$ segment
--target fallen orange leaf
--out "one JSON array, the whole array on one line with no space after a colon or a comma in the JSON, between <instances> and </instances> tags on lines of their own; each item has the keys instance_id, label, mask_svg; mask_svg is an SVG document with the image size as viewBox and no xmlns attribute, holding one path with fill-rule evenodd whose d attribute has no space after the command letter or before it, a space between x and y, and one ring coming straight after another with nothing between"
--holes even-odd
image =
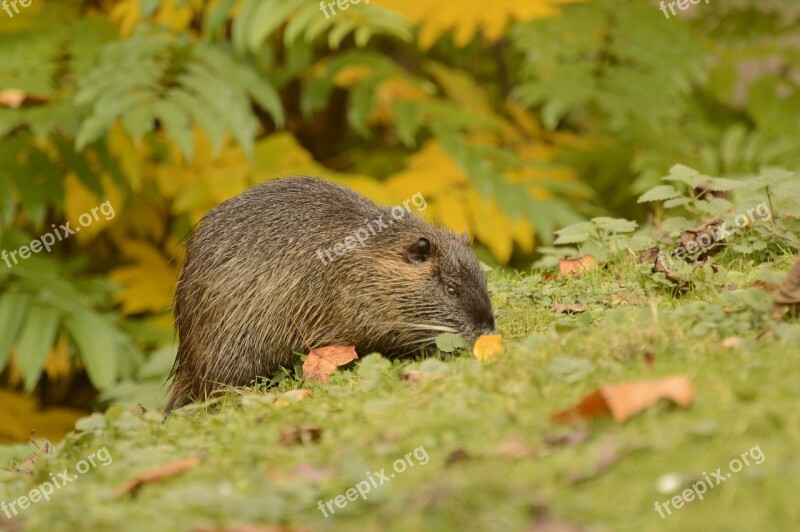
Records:
<instances>
[{"instance_id":1,"label":"fallen orange leaf","mask_svg":"<svg viewBox=\"0 0 800 532\"><path fill-rule=\"evenodd\" d=\"M327 386L329 379L329 375L333 373L337 367L348 363L358 358L356 351L354 346L328 346L311 350L311 351L302 368L304 377L307 381L319 382Z\"/></svg>"},{"instance_id":2,"label":"fallen orange leaf","mask_svg":"<svg viewBox=\"0 0 800 532\"><path fill-rule=\"evenodd\" d=\"M147 470L139 474L133 479L117 488L113 494L117 497L135 490L144 484L150 483L170 477L184 472L194 468L200 461L199 457L195 456L164 464L149 470Z\"/></svg>"},{"instance_id":3,"label":"fallen orange leaf","mask_svg":"<svg viewBox=\"0 0 800 532\"><path fill-rule=\"evenodd\" d=\"M620 423L639 412L654 405L661 399L668 399L684 408L693 402L695 394L691 384L687 376L682 375L659 380L634 382L605 386L593 393L586 396L575 406L553 415L550 420L567 423L609 415L613 417L616 422Z\"/></svg>"},{"instance_id":4,"label":"fallen orange leaf","mask_svg":"<svg viewBox=\"0 0 800 532\"><path fill-rule=\"evenodd\" d=\"M559 259L559 269L562 276L571 274L574 275L582 275L596 268L596 262L593 256L589 254L575 259Z\"/></svg>"},{"instance_id":5,"label":"fallen orange leaf","mask_svg":"<svg viewBox=\"0 0 800 532\"><path fill-rule=\"evenodd\" d=\"M32 105L46 103L47 101L46 97L28 94L21 90L12 88L0 91L0 106L16 109L25 105Z\"/></svg>"},{"instance_id":6,"label":"fallen orange leaf","mask_svg":"<svg viewBox=\"0 0 800 532\"><path fill-rule=\"evenodd\" d=\"M473 348L473 353L476 359L482 362L490 360L504 352L504 348L502 344L502 335L482 335L477 339Z\"/></svg>"},{"instance_id":7,"label":"fallen orange leaf","mask_svg":"<svg viewBox=\"0 0 800 532\"><path fill-rule=\"evenodd\" d=\"M277 398L275 402L276 407L283 407L289 405L287 404L298 402L303 400L311 395L308 390L301 389L297 389L282 393Z\"/></svg>"}]
</instances>

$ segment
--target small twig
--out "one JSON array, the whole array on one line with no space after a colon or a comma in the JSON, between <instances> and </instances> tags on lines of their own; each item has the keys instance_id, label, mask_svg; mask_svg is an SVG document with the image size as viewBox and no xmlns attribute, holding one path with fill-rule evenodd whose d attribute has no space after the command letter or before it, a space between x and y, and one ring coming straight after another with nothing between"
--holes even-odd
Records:
<instances>
[{"instance_id":1,"label":"small twig","mask_svg":"<svg viewBox=\"0 0 800 532\"><path fill-rule=\"evenodd\" d=\"M296 323L292 317L291 316L289 317L297 331L303 340L309 351L310 353L313 349L311 348L309 343Z\"/></svg>"},{"instance_id":2,"label":"small twig","mask_svg":"<svg viewBox=\"0 0 800 532\"><path fill-rule=\"evenodd\" d=\"M772 229L766 224L761 226L770 233L775 236L793 244L799 248L800 248L800 242L792 239L787 236L780 233Z\"/></svg>"},{"instance_id":3,"label":"small twig","mask_svg":"<svg viewBox=\"0 0 800 532\"><path fill-rule=\"evenodd\" d=\"M777 214L774 208L771 198L770 188L768 185L765 190L767 195L770 208L772 214L772 218L773 220L776 218Z\"/></svg>"}]
</instances>

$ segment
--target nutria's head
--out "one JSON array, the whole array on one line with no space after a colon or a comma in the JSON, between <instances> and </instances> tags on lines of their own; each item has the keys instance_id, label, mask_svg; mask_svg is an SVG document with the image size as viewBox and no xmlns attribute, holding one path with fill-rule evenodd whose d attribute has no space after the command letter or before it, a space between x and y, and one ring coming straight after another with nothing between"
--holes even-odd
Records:
<instances>
[{"instance_id":1,"label":"nutria's head","mask_svg":"<svg viewBox=\"0 0 800 532\"><path fill-rule=\"evenodd\" d=\"M494 333L495 320L488 292L486 277L466 237L459 237L448 231L431 225L415 216L410 216L376 238L378 248L383 250L381 255L372 255L372 265L377 291L369 290L373 308L383 309L373 315L386 319L385 324L392 332L387 334L388 346L377 346L377 350L387 353L402 353L432 346L437 336L443 332L455 332L471 345L480 335ZM389 307L397 311L385 312Z\"/></svg>"}]
</instances>

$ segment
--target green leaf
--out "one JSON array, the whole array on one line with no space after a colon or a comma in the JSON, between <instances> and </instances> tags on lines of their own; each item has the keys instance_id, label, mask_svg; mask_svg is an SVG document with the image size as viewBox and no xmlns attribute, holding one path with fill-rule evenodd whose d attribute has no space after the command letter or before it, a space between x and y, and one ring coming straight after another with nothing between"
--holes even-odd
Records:
<instances>
[{"instance_id":1,"label":"green leaf","mask_svg":"<svg viewBox=\"0 0 800 532\"><path fill-rule=\"evenodd\" d=\"M581 243L586 241L595 236L598 236L597 231L597 227L594 223L583 221L563 228L555 232L557 236L556 240L552 243L556 245ZM535 227L539 227L538 223Z\"/></svg>"},{"instance_id":2,"label":"green leaf","mask_svg":"<svg viewBox=\"0 0 800 532\"><path fill-rule=\"evenodd\" d=\"M261 0L256 11L254 12L252 21L249 27L248 43L251 50L255 50L259 48L264 40L275 31L278 27L284 23L289 16L300 8L306 0ZM315 5L314 9L319 9Z\"/></svg>"},{"instance_id":3,"label":"green leaf","mask_svg":"<svg viewBox=\"0 0 800 532\"><path fill-rule=\"evenodd\" d=\"M122 125L135 142L139 143L145 135L153 130L155 126L153 112L150 106L146 105L141 105L126 111L121 118Z\"/></svg>"},{"instance_id":4,"label":"green leaf","mask_svg":"<svg viewBox=\"0 0 800 532\"><path fill-rule=\"evenodd\" d=\"M78 348L89 378L93 385L99 390L103 390L114 382L117 376L118 363L116 358L119 354L118 343L119 332L103 317L92 311L83 311L65 320L65 327Z\"/></svg>"},{"instance_id":5,"label":"green leaf","mask_svg":"<svg viewBox=\"0 0 800 532\"><path fill-rule=\"evenodd\" d=\"M559 245L582 243L590 239L592 235L588 233L573 233L568 235L559 236L554 240L553 244Z\"/></svg>"},{"instance_id":6,"label":"green leaf","mask_svg":"<svg viewBox=\"0 0 800 532\"><path fill-rule=\"evenodd\" d=\"M61 314L56 309L34 305L31 309L18 341L15 360L23 377L25 390L28 392L32 391L38 381L45 363L49 348L53 345L58 329L59 321Z\"/></svg>"},{"instance_id":7,"label":"green leaf","mask_svg":"<svg viewBox=\"0 0 800 532\"><path fill-rule=\"evenodd\" d=\"M639 197L637 201L639 203L667 200L682 196L680 192L670 185L660 185L651 189Z\"/></svg>"},{"instance_id":8,"label":"green leaf","mask_svg":"<svg viewBox=\"0 0 800 532\"><path fill-rule=\"evenodd\" d=\"M218 72L224 78L250 94L260 107L269 112L278 127L282 127L284 122L284 112L279 93L266 78L261 77L251 66L239 63L232 57L211 46L205 46L198 50L196 57Z\"/></svg>"},{"instance_id":9,"label":"green leaf","mask_svg":"<svg viewBox=\"0 0 800 532\"><path fill-rule=\"evenodd\" d=\"M203 28L203 33L206 38L212 38L217 35L224 26L230 15L233 7L237 0L220 0L217 4L207 10L204 21Z\"/></svg>"},{"instance_id":10,"label":"green leaf","mask_svg":"<svg viewBox=\"0 0 800 532\"><path fill-rule=\"evenodd\" d=\"M175 103L162 100L154 103L152 107L152 112L160 121L167 135L180 149L187 161L191 161L193 154L193 145L192 132L188 114L179 106Z\"/></svg>"},{"instance_id":11,"label":"green leaf","mask_svg":"<svg viewBox=\"0 0 800 532\"><path fill-rule=\"evenodd\" d=\"M443 333L436 337L436 345L439 350L443 352L451 353L457 349L462 349L466 347L464 342L460 336L452 333Z\"/></svg>"},{"instance_id":12,"label":"green leaf","mask_svg":"<svg viewBox=\"0 0 800 532\"><path fill-rule=\"evenodd\" d=\"M596 217L591 219L592 222L596 224L598 228L615 233L626 233L634 231L637 228L638 224L634 221L619 218L601 217Z\"/></svg>"},{"instance_id":13,"label":"green leaf","mask_svg":"<svg viewBox=\"0 0 800 532\"><path fill-rule=\"evenodd\" d=\"M745 186L743 182L725 178L713 178L707 181L707 185L708 189L712 191L730 191Z\"/></svg>"},{"instance_id":14,"label":"green leaf","mask_svg":"<svg viewBox=\"0 0 800 532\"><path fill-rule=\"evenodd\" d=\"M694 188L700 185L707 179L697 171L687 166L679 164L676 164L670 168L669 175L663 177L662 180L671 181L676 181L681 182L693 188Z\"/></svg>"},{"instance_id":15,"label":"green leaf","mask_svg":"<svg viewBox=\"0 0 800 532\"><path fill-rule=\"evenodd\" d=\"M696 203L698 209L712 216L717 216L729 210L733 207L732 203L722 198L713 197L708 200L701 200Z\"/></svg>"},{"instance_id":16,"label":"green leaf","mask_svg":"<svg viewBox=\"0 0 800 532\"><path fill-rule=\"evenodd\" d=\"M399 101L394 103L394 109L396 120L397 135L401 142L408 147L412 147L416 145L415 141L417 132L422 124L422 109L418 102L410 101Z\"/></svg>"},{"instance_id":17,"label":"green leaf","mask_svg":"<svg viewBox=\"0 0 800 532\"><path fill-rule=\"evenodd\" d=\"M666 208L673 208L685 205L691 202L690 198L680 197L669 200L665 201L663 205L665 209Z\"/></svg>"},{"instance_id":18,"label":"green leaf","mask_svg":"<svg viewBox=\"0 0 800 532\"><path fill-rule=\"evenodd\" d=\"M16 340L21 326L27 316L31 299L31 295L20 293L6 293L0 300L0 371L5 368L9 355L11 347Z\"/></svg>"},{"instance_id":19,"label":"green leaf","mask_svg":"<svg viewBox=\"0 0 800 532\"><path fill-rule=\"evenodd\" d=\"M373 77L357 85L350 93L348 100L348 106L347 113L348 121L356 131L366 138L372 138L372 133L367 124L368 120L371 115L375 104L377 87L381 80L377 77Z\"/></svg>"},{"instance_id":20,"label":"green leaf","mask_svg":"<svg viewBox=\"0 0 800 532\"><path fill-rule=\"evenodd\" d=\"M155 12L159 5L160 1L158 0L140 0L140 11L141 17L146 17L150 16Z\"/></svg>"}]
</instances>

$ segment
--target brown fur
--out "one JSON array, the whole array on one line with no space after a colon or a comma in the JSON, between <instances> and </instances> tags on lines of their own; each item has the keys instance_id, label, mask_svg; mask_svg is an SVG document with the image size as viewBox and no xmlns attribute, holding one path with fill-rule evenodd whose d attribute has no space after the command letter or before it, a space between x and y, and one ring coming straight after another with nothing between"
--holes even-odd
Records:
<instances>
[{"instance_id":1,"label":"brown fur","mask_svg":"<svg viewBox=\"0 0 800 532\"><path fill-rule=\"evenodd\" d=\"M203 218L188 248L187 257L175 297L175 320L180 343L173 371L172 394L167 411L204 397L218 385L246 385L259 376L267 376L296 362L296 352L328 345L354 345L360 355L376 351L389 355L403 355L431 346L442 331L456 332L472 343L478 335L494 331L494 320L484 274L467 242L446 230L434 227L410 211L397 221L389 210L346 188L314 178L289 176L254 187L214 208ZM364 242L323 263L320 254L370 223L375 231ZM419 238L430 241L429 255L419 253ZM379 231L373 220L379 217L389 226ZM448 294L447 285L455 288L455 295Z\"/></svg>"}]
</instances>

